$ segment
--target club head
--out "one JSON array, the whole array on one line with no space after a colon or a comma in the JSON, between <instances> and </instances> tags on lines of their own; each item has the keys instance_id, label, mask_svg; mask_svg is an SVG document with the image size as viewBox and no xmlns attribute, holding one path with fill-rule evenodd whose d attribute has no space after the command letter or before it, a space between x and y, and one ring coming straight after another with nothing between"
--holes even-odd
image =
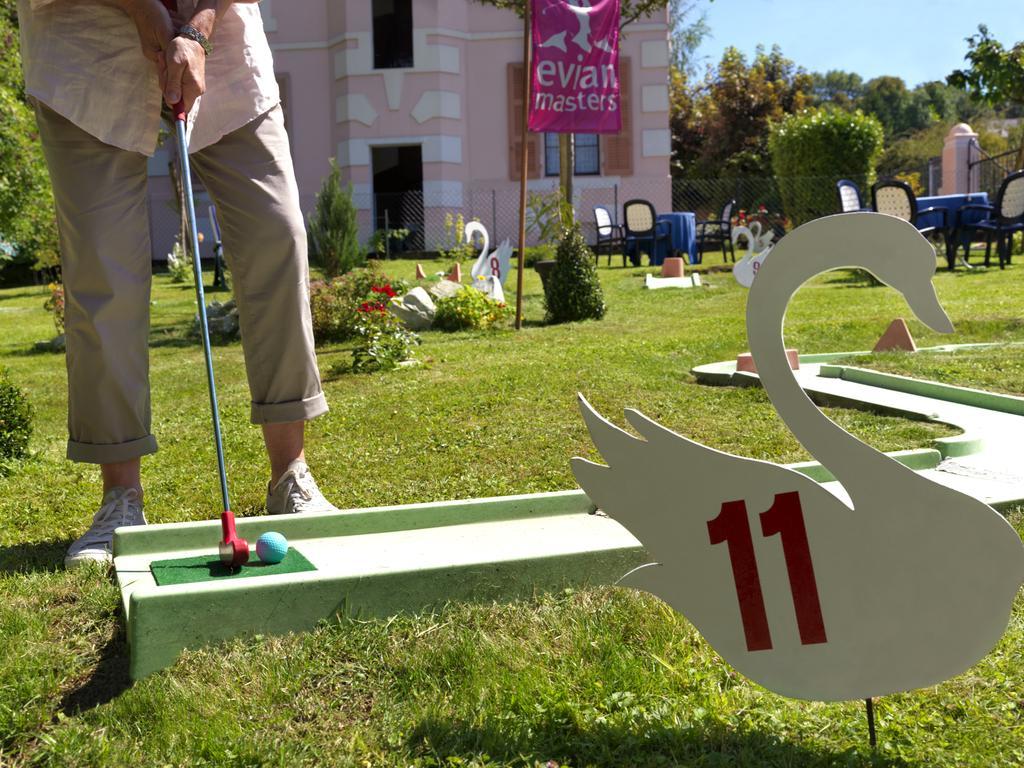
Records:
<instances>
[{"instance_id":1,"label":"club head","mask_svg":"<svg viewBox=\"0 0 1024 768\"><path fill-rule=\"evenodd\" d=\"M235 528L235 522L233 514L230 510L226 510L221 517L223 538L219 545L219 553L221 562L228 567L237 568L248 562L250 556L248 543L245 539L238 537Z\"/></svg>"},{"instance_id":2,"label":"club head","mask_svg":"<svg viewBox=\"0 0 1024 768\"><path fill-rule=\"evenodd\" d=\"M219 544L219 553L221 562L225 565L232 568L238 568L248 562L250 554L248 544L246 540L235 537Z\"/></svg>"}]
</instances>

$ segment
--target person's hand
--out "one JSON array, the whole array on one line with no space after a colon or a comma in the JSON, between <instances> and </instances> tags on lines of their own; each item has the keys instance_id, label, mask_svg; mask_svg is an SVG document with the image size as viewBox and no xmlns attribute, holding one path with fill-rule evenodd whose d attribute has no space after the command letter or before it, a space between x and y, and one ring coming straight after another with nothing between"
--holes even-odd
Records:
<instances>
[{"instance_id":1,"label":"person's hand","mask_svg":"<svg viewBox=\"0 0 1024 768\"><path fill-rule=\"evenodd\" d=\"M160 58L162 62L161 73L161 85L166 103L173 107L183 98L185 113L189 112L196 99L205 92L205 72L206 54L201 45L195 41L185 37L175 37L169 43Z\"/></svg>"},{"instance_id":2,"label":"person's hand","mask_svg":"<svg viewBox=\"0 0 1024 768\"><path fill-rule=\"evenodd\" d=\"M159 64L160 53L167 48L175 33L175 29L171 16L159 0L121 0L118 4L129 16L135 24L144 56L148 59Z\"/></svg>"}]
</instances>

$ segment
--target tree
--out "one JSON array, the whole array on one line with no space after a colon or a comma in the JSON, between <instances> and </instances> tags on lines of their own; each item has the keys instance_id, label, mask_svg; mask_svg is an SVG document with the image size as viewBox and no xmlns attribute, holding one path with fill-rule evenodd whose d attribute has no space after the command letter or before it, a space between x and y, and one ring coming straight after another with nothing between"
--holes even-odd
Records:
<instances>
[{"instance_id":1,"label":"tree","mask_svg":"<svg viewBox=\"0 0 1024 768\"><path fill-rule=\"evenodd\" d=\"M326 277L331 278L365 264L365 255L361 252L358 237L357 213L351 197L351 186L346 190L341 187L340 170L334 158L330 162L331 170L316 198L315 210L310 214L307 226L310 260L322 268Z\"/></svg>"},{"instance_id":2,"label":"tree","mask_svg":"<svg viewBox=\"0 0 1024 768\"><path fill-rule=\"evenodd\" d=\"M7 243L14 252L5 258L6 249L0 248L0 268L9 260L41 267L58 264L57 236L52 191L32 111L25 98L14 0L0 0L0 243Z\"/></svg>"},{"instance_id":3,"label":"tree","mask_svg":"<svg viewBox=\"0 0 1024 768\"><path fill-rule=\"evenodd\" d=\"M811 77L783 55L779 47L775 45L769 53L759 46L753 62L749 67L743 54L733 47L726 50L716 70L709 72L698 95L694 98L689 127L683 135L687 143L700 145L696 158L679 157L677 167L687 175L709 177L725 174L767 176L772 174L767 142L770 124L787 114L798 111L807 105L812 86Z\"/></svg>"},{"instance_id":4,"label":"tree","mask_svg":"<svg viewBox=\"0 0 1024 768\"><path fill-rule=\"evenodd\" d=\"M696 75L695 68L694 53L710 32L706 19L706 14L702 13L693 19L697 6L696 0L668 0L672 68L691 76Z\"/></svg>"},{"instance_id":5,"label":"tree","mask_svg":"<svg viewBox=\"0 0 1024 768\"><path fill-rule=\"evenodd\" d=\"M839 70L830 70L824 73L811 73L813 95L816 105L830 104L843 108L852 109L864 92L864 83L862 77L856 73Z\"/></svg>"},{"instance_id":6,"label":"tree","mask_svg":"<svg viewBox=\"0 0 1024 768\"><path fill-rule=\"evenodd\" d=\"M1007 50L999 41L990 37L988 27L979 24L978 34L967 38L969 50L965 57L970 67L955 71L946 79L950 85L965 89L978 99L995 107L1014 105L1018 107L1024 106L1024 41L1019 41ZM1016 167L1024 168L1024 143L1018 153Z\"/></svg>"},{"instance_id":7,"label":"tree","mask_svg":"<svg viewBox=\"0 0 1024 768\"><path fill-rule=\"evenodd\" d=\"M902 136L926 128L936 120L928 93L920 89L909 91L901 78L892 76L881 76L867 82L858 104L860 109L877 117L882 124L887 138Z\"/></svg>"}]
</instances>

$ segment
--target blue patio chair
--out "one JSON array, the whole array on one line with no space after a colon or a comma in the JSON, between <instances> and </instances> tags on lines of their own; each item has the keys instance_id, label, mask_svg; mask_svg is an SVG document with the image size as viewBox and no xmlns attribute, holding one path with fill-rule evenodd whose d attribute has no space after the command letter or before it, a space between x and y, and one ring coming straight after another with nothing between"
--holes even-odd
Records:
<instances>
[{"instance_id":1,"label":"blue patio chair","mask_svg":"<svg viewBox=\"0 0 1024 768\"><path fill-rule=\"evenodd\" d=\"M839 202L840 212L845 213L866 211L871 209L864 206L860 190L856 183L847 179L841 179L836 184L837 193Z\"/></svg>"},{"instance_id":2,"label":"blue patio chair","mask_svg":"<svg viewBox=\"0 0 1024 768\"><path fill-rule=\"evenodd\" d=\"M634 264L639 265L641 244L649 243L648 255L651 264L659 263L658 248L663 241L667 253L670 249L671 225L666 222L658 222L654 206L648 200L635 199L625 202L623 207L624 230L627 247L636 253Z\"/></svg>"},{"instance_id":3,"label":"blue patio chair","mask_svg":"<svg viewBox=\"0 0 1024 768\"><path fill-rule=\"evenodd\" d=\"M697 222L697 263L702 263L703 252L709 246L717 246L722 249L724 261L728 262L730 258L735 262L735 250L732 238L732 213L737 204L736 199L730 199L724 206L718 219L701 220Z\"/></svg>"},{"instance_id":4,"label":"blue patio chair","mask_svg":"<svg viewBox=\"0 0 1024 768\"><path fill-rule=\"evenodd\" d=\"M946 208L937 206L924 209L918 209L916 197L910 185L900 180L882 180L872 186L872 207L874 211L898 217L910 222L925 236L938 234L942 236L945 245L947 262L952 270L955 251L953 244L953 228L949 221L949 213ZM917 219L924 215L937 215L942 223L937 226L918 226Z\"/></svg>"},{"instance_id":5,"label":"blue patio chair","mask_svg":"<svg viewBox=\"0 0 1024 768\"><path fill-rule=\"evenodd\" d=\"M976 222L961 224L953 243L964 241L965 259L969 254L971 237L978 233L984 233L986 242L985 266L989 266L991 247L994 237L997 241L997 254L1001 270L1009 262L1013 234L1018 231L1024 231L1024 170L1019 170L1008 175L1001 183L993 205L969 204L958 209L958 213L968 210L983 210L988 214L984 219Z\"/></svg>"},{"instance_id":6,"label":"blue patio chair","mask_svg":"<svg viewBox=\"0 0 1024 768\"><path fill-rule=\"evenodd\" d=\"M626 264L626 242L623 227L612 222L611 214L605 206L594 206L594 211L596 235L596 241L593 249L595 254L595 266L602 251L606 252L609 266L616 248L622 255L624 268Z\"/></svg>"}]
</instances>

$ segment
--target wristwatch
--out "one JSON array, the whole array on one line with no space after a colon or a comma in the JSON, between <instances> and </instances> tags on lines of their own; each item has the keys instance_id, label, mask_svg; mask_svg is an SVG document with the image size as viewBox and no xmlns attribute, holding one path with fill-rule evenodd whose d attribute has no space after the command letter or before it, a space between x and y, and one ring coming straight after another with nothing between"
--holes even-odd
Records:
<instances>
[{"instance_id":1,"label":"wristwatch","mask_svg":"<svg viewBox=\"0 0 1024 768\"><path fill-rule=\"evenodd\" d=\"M203 49L206 56L209 56L213 50L213 46L205 35L192 25L186 24L177 30L176 36L190 39L198 43Z\"/></svg>"}]
</instances>

